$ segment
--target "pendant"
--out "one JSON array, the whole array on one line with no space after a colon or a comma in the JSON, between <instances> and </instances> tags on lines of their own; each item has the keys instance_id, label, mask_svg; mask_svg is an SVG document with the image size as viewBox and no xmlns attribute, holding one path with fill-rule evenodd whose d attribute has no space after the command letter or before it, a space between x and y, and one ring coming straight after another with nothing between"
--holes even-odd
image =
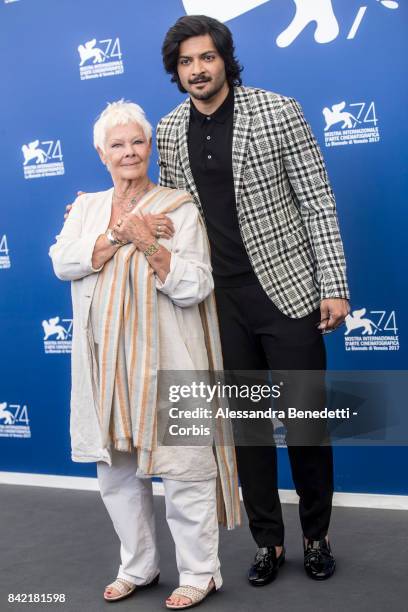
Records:
<instances>
[{"instance_id":1,"label":"pendant","mask_svg":"<svg viewBox=\"0 0 408 612\"><path fill-rule=\"evenodd\" d=\"M134 196L126 206L126 211L130 211L131 210L136 206L137 202L137 198L135 197Z\"/></svg>"}]
</instances>

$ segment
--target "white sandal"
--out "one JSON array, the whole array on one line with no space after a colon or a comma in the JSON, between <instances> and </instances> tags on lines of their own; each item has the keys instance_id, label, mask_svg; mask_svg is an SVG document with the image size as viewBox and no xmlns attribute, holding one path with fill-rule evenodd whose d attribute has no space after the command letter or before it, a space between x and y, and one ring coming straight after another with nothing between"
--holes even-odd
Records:
<instances>
[{"instance_id":1,"label":"white sandal","mask_svg":"<svg viewBox=\"0 0 408 612\"><path fill-rule=\"evenodd\" d=\"M157 585L161 574L157 574L155 578L149 583L142 585L137 585L119 577L113 582L105 587L105 590L115 588L120 593L115 597L106 597L104 593L104 599L109 602L113 601L117 601L125 598L129 596L136 590L141 590Z\"/></svg>"},{"instance_id":2,"label":"white sandal","mask_svg":"<svg viewBox=\"0 0 408 612\"><path fill-rule=\"evenodd\" d=\"M125 598L131 595L136 589L136 585L126 580L118 577L115 581L105 587L105 591L104 596L105 601L117 601ZM105 593L109 589L114 589L119 592L119 595L112 597L106 597Z\"/></svg>"},{"instance_id":3,"label":"white sandal","mask_svg":"<svg viewBox=\"0 0 408 612\"><path fill-rule=\"evenodd\" d=\"M169 609L183 609L190 608L197 605L203 601L208 595L215 591L215 584L211 581L207 589L200 589L200 588L187 585L178 587L171 593L170 597L177 595L183 596L189 598L191 601L191 603L183 604L179 605L169 604L166 601L166 607Z\"/></svg>"}]
</instances>

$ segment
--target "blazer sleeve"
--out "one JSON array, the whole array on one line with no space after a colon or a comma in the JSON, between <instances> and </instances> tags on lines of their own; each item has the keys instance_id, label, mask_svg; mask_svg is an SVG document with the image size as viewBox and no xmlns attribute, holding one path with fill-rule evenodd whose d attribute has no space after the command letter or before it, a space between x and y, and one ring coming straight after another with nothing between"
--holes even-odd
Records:
<instances>
[{"instance_id":1,"label":"blazer sleeve","mask_svg":"<svg viewBox=\"0 0 408 612\"><path fill-rule=\"evenodd\" d=\"M61 280L74 281L94 273L98 272L103 268L95 269L92 266L92 256L96 241L100 235L100 232L83 233L82 229L83 223L84 206L89 196L83 195L76 199L59 235L56 236L56 243L51 246L49 253L52 260L54 271L57 277Z\"/></svg>"},{"instance_id":2,"label":"blazer sleeve","mask_svg":"<svg viewBox=\"0 0 408 612\"><path fill-rule=\"evenodd\" d=\"M188 307L201 302L212 292L214 286L211 268L208 241L204 227L195 204L192 202L184 204L171 214L175 227L175 233L172 244L170 270L163 284L156 275L156 285L157 289L168 296L176 306Z\"/></svg>"},{"instance_id":3,"label":"blazer sleeve","mask_svg":"<svg viewBox=\"0 0 408 612\"><path fill-rule=\"evenodd\" d=\"M321 153L315 138L303 115L301 107L294 99L289 98L284 101L281 113L281 141L284 167L297 200L314 254L320 283L321 298L349 298L345 257L337 217L334 195L331 188Z\"/></svg>"}]
</instances>

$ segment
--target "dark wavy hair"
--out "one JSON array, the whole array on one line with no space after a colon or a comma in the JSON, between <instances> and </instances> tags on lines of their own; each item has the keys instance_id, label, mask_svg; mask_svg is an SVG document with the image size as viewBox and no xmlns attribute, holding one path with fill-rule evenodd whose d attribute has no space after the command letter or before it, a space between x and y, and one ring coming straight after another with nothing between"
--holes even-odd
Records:
<instances>
[{"instance_id":1,"label":"dark wavy hair","mask_svg":"<svg viewBox=\"0 0 408 612\"><path fill-rule=\"evenodd\" d=\"M162 47L162 56L164 67L167 73L171 74L171 81L176 83L181 92L186 93L186 91L182 85L179 78L177 69L180 43L191 37L209 34L211 37L217 50L224 61L227 81L230 87L243 84L240 75L243 69L234 54L235 49L231 32L226 26L216 19L202 15L191 15L179 18L175 24L168 31L165 37Z\"/></svg>"}]
</instances>

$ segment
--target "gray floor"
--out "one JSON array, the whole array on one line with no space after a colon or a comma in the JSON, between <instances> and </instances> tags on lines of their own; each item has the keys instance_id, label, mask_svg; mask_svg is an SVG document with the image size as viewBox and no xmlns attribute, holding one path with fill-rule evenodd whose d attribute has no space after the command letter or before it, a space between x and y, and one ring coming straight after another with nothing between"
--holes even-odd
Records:
<instances>
[{"instance_id":1,"label":"gray floor","mask_svg":"<svg viewBox=\"0 0 408 612\"><path fill-rule=\"evenodd\" d=\"M202 604L200 609L214 612L275 611L284 612L327 610L331 612L408 611L408 514L404 511L393 511L335 508L333 514L332 541L338 562L338 570L330 581L317 583L307 578L303 571L300 537L296 506L287 504L284 508L286 531L287 562L276 582L261 589L250 588L245 579L245 572L254 552L254 546L246 526L238 530L221 533L221 557L224 587ZM103 586L114 578L118 563L118 542L98 493L30 487L0 485L0 514L1 544L0 571L0 610L49 610L98 612L111 609L113 604L105 603L102 597ZM139 610L145 612L164 609L163 601L177 582L173 544L164 519L164 499L158 496L155 501L159 541L162 555L160 584L153 589L135 595L117 604L115 608L123 612ZM66 604L8 604L7 593L66 593Z\"/></svg>"}]
</instances>

